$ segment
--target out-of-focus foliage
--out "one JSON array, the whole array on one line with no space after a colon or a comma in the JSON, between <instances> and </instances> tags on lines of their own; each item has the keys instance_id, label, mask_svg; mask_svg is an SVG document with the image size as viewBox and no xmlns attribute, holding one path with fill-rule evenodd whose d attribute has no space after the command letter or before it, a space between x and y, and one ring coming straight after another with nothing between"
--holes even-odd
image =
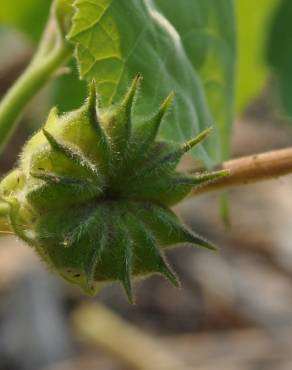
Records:
<instances>
[{"instance_id":1,"label":"out-of-focus foliage","mask_svg":"<svg viewBox=\"0 0 292 370\"><path fill-rule=\"evenodd\" d=\"M49 10L52 0L22 0L14 1L4 0L0 0L0 23L10 26L15 27L21 31L27 34L32 40L36 41L39 39L45 24L48 17Z\"/></svg>"},{"instance_id":2,"label":"out-of-focus foliage","mask_svg":"<svg viewBox=\"0 0 292 370\"><path fill-rule=\"evenodd\" d=\"M87 92L87 86L86 82L79 79L78 72L76 66L74 62L72 62L69 67L68 73L66 73L59 78L59 79L55 81L53 91L52 100L52 104L58 107L58 109L62 112L70 111L78 108L85 99Z\"/></svg>"},{"instance_id":3,"label":"out-of-focus foliage","mask_svg":"<svg viewBox=\"0 0 292 370\"><path fill-rule=\"evenodd\" d=\"M37 43L44 29L49 13L52 0L24 0L18 1L16 6L15 1L0 0L0 24L4 26L13 27L29 37L33 42ZM57 105L61 111L68 111L80 106L86 95L86 84L79 80L76 70L75 64L72 63L71 67L71 73L67 73L59 78L54 84L52 98L52 104Z\"/></svg>"},{"instance_id":4,"label":"out-of-focus foliage","mask_svg":"<svg viewBox=\"0 0 292 370\"><path fill-rule=\"evenodd\" d=\"M238 53L237 86L236 90L237 94L236 105L237 112L241 112L251 100L258 96L268 78L269 72L269 68L266 62L266 49L272 18L280 3L280 0L257 0L253 1L245 0L235 0L238 26ZM291 0L286 1L291 4Z\"/></svg>"},{"instance_id":5,"label":"out-of-focus foliage","mask_svg":"<svg viewBox=\"0 0 292 370\"><path fill-rule=\"evenodd\" d=\"M272 26L268 47L268 61L274 70L275 73L278 80L279 93L282 106L285 112L290 116L292 116L292 0L283 0L275 15Z\"/></svg>"},{"instance_id":6,"label":"out-of-focus foliage","mask_svg":"<svg viewBox=\"0 0 292 370\"><path fill-rule=\"evenodd\" d=\"M11 228L9 225L6 208L6 203L4 203L0 198L0 237L3 236L4 236L8 233L6 232L10 232Z\"/></svg>"},{"instance_id":7,"label":"out-of-focus foliage","mask_svg":"<svg viewBox=\"0 0 292 370\"><path fill-rule=\"evenodd\" d=\"M124 92L130 81L138 71L144 76L143 92L144 98L140 105L140 114L155 110L158 102L172 90L176 91L176 102L171 116L166 124L162 126L161 134L166 138L182 142L214 123L220 135L214 135L207 145L196 153L207 163L210 157L214 160L220 160L228 154L230 129L233 119L235 44L235 34L233 4L232 0L191 0L170 1L166 0L143 1L137 0L90 0L76 0L75 5L77 10L69 38L76 43L78 61L81 77L89 81L95 79L102 98L102 102L106 105L119 98Z\"/></svg>"}]
</instances>

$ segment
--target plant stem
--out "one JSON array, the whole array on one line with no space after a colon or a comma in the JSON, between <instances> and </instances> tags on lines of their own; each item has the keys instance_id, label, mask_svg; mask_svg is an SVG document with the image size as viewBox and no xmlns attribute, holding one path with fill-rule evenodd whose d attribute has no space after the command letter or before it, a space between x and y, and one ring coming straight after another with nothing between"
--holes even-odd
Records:
<instances>
[{"instance_id":1,"label":"plant stem","mask_svg":"<svg viewBox=\"0 0 292 370\"><path fill-rule=\"evenodd\" d=\"M230 175L219 179L202 187L194 188L192 195L194 196L213 191L216 191L232 187L250 184L264 180L277 178L285 175L292 174L292 148L285 148L287 149L276 150L259 154L244 157L227 161L215 169L226 169L230 171Z\"/></svg>"},{"instance_id":2,"label":"plant stem","mask_svg":"<svg viewBox=\"0 0 292 370\"><path fill-rule=\"evenodd\" d=\"M38 51L35 57L25 71L7 93L0 104L0 153L2 152L8 140L17 126L17 120L21 114L21 113L31 99L45 84L51 77L56 70L67 61L72 54L71 46L67 42L58 40L57 43L47 55L43 55L40 57ZM39 48L43 48L42 44Z\"/></svg>"}]
</instances>

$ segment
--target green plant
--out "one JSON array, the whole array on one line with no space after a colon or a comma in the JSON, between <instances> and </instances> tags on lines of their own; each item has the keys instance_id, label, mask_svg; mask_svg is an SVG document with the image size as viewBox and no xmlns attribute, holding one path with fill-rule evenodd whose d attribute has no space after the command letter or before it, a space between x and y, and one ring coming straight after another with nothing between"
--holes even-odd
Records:
<instances>
[{"instance_id":1,"label":"green plant","mask_svg":"<svg viewBox=\"0 0 292 370\"><path fill-rule=\"evenodd\" d=\"M177 285L177 279L165 261L162 248L182 242L213 248L212 244L188 230L169 208L187 196L193 190L194 194L246 183L291 172L291 150L218 164L229 157L230 134L234 110L234 82L236 54L235 20L232 0L181 0L175 3L164 0L150 2L122 0L54 0L52 5L49 19L35 55L27 69L5 96L0 105L0 149L4 150L6 143L16 127L17 119L30 99L75 55L81 79L91 84L90 96L79 109L61 116L53 108L43 129L36 133L25 145L17 167L2 180L0 188L0 217L10 224L12 230L21 238L34 247L40 256L65 279L79 285L90 294L96 291L97 283L118 280L124 285L128 297L132 302L131 276L142 276L151 273L161 273ZM189 150L204 168L220 167L218 172L199 172L194 175L176 172L176 168L180 159ZM163 119L172 102L172 94L168 97L157 112L157 103L174 89L176 100L167 120ZM237 104L240 108L258 87L258 83L243 93ZM141 78L138 72L142 73L144 80L139 104L134 105ZM215 121L215 134L203 141L209 133L209 125ZM133 78L137 74L128 92L123 96ZM28 31L37 40L39 35Z\"/></svg>"},{"instance_id":2,"label":"green plant","mask_svg":"<svg viewBox=\"0 0 292 370\"><path fill-rule=\"evenodd\" d=\"M154 273L162 274L177 286L178 280L165 261L162 249L175 244L184 242L213 249L212 244L186 229L169 208L187 196L193 187L198 187L226 175L228 171L191 175L175 172L175 168L183 155L207 136L209 130L183 145L165 141L155 141L159 127L172 101L172 94L165 100L156 114L138 125L134 125L132 113L141 76L137 76L122 102L99 113L94 82L87 101L81 108L59 117L55 107L51 112L43 129L32 137L27 143L20 158L19 167L4 178L0 186L0 192L10 207L10 222L15 233L22 239L32 245L41 257L67 281L80 285L84 291L95 294L98 282L121 281L130 301L133 301L131 276L142 276Z\"/></svg>"}]
</instances>

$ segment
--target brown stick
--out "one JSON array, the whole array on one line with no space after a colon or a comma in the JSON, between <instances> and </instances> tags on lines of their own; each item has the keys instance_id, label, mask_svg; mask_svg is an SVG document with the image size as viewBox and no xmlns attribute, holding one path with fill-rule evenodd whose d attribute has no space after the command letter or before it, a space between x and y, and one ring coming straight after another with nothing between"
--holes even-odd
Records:
<instances>
[{"instance_id":1,"label":"brown stick","mask_svg":"<svg viewBox=\"0 0 292 370\"><path fill-rule=\"evenodd\" d=\"M79 337L81 336L90 343L106 350L113 354L120 359L132 369L139 370L190 370L190 367L185 364L176 354L166 349L159 340L148 335L131 324L125 321L109 309L97 303L92 303L78 307L73 315L73 323Z\"/></svg>"},{"instance_id":2,"label":"brown stick","mask_svg":"<svg viewBox=\"0 0 292 370\"><path fill-rule=\"evenodd\" d=\"M205 193L237 186L245 185L269 179L277 178L285 175L292 174L292 148L288 148L286 149L276 150L260 154L235 159L225 162L216 169L225 169L230 171L230 175L219 179L202 187L193 190L192 195L194 196Z\"/></svg>"}]
</instances>

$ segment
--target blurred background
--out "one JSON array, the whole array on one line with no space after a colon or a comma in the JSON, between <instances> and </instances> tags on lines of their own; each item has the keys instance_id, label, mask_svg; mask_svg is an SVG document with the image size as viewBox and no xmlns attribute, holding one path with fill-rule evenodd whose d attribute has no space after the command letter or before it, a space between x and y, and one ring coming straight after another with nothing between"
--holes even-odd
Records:
<instances>
[{"instance_id":1,"label":"blurred background","mask_svg":"<svg viewBox=\"0 0 292 370\"><path fill-rule=\"evenodd\" d=\"M169 261L181 279L182 289L176 289L158 276L136 284L137 305L129 305L120 287L115 285L106 288L95 298L89 298L51 274L32 251L13 236L5 235L0 238L0 370L123 370L130 369L167 370L288 370L292 369L292 217L292 176L227 191L230 209L230 225L223 224L218 205L218 196L212 194L190 199L176 209L186 224L222 247L218 253L182 248L169 251ZM292 146L292 129L290 116L292 112L292 2L288 0L235 0L238 23L238 69L236 115L232 139L232 156L236 157ZM0 0L0 95L3 95L28 64L47 17L50 4L50 0L42 0L41 7L33 0L26 0L26 7L18 10L15 3ZM24 142L44 120L51 105L57 103L62 112L78 106L85 96L86 86L77 79L76 67L71 65L73 72L50 84L31 102L5 153L0 159L0 176L13 167ZM189 157L182 165L189 169L193 164Z\"/></svg>"}]
</instances>

